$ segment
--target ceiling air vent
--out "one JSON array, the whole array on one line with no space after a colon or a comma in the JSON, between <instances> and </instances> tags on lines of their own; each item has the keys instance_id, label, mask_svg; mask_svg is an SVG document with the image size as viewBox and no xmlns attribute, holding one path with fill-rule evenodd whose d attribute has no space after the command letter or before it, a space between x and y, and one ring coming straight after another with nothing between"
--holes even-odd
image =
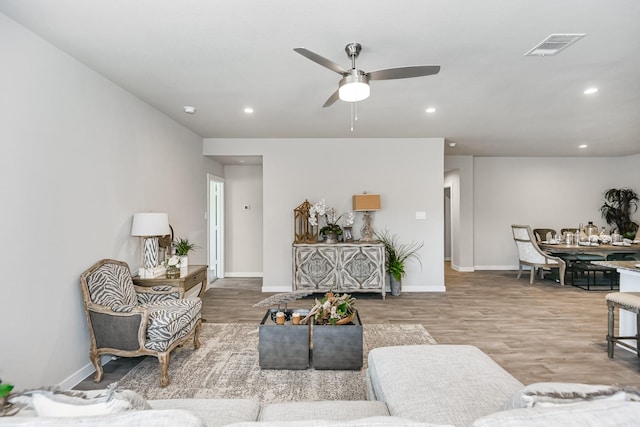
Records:
<instances>
[{"instance_id":1,"label":"ceiling air vent","mask_svg":"<svg viewBox=\"0 0 640 427\"><path fill-rule=\"evenodd\" d=\"M552 56L558 54L558 53L574 43L584 37L587 34L552 34L526 53L525 56Z\"/></svg>"}]
</instances>

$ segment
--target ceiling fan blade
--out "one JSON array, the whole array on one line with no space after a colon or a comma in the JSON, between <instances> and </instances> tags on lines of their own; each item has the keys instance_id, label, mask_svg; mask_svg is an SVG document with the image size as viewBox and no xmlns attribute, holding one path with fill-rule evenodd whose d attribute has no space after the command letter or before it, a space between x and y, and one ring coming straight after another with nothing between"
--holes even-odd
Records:
<instances>
[{"instance_id":1,"label":"ceiling fan blade","mask_svg":"<svg viewBox=\"0 0 640 427\"><path fill-rule=\"evenodd\" d=\"M327 68L339 74L348 74L348 71L341 66L332 61L313 52L305 48L294 48L293 50L298 53L314 62Z\"/></svg>"},{"instance_id":2,"label":"ceiling fan blade","mask_svg":"<svg viewBox=\"0 0 640 427\"><path fill-rule=\"evenodd\" d=\"M339 90L336 90L327 100L323 105L323 108L331 106L334 103L339 99Z\"/></svg>"},{"instance_id":3,"label":"ceiling fan blade","mask_svg":"<svg viewBox=\"0 0 640 427\"><path fill-rule=\"evenodd\" d=\"M440 66L409 66L407 67L402 67L378 70L366 73L370 80L384 80L408 78L432 75L437 74L440 70Z\"/></svg>"}]
</instances>

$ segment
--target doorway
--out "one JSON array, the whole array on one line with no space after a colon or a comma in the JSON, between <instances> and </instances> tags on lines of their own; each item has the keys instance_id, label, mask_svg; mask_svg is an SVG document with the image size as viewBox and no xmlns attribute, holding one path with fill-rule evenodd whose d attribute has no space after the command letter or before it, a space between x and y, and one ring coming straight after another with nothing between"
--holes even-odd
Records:
<instances>
[{"instance_id":1,"label":"doorway","mask_svg":"<svg viewBox=\"0 0 640 427\"><path fill-rule=\"evenodd\" d=\"M207 205L208 231L207 235L208 258L209 271L208 276L210 283L219 278L224 278L224 183L224 179L208 173L208 201Z\"/></svg>"},{"instance_id":2,"label":"doorway","mask_svg":"<svg viewBox=\"0 0 640 427\"><path fill-rule=\"evenodd\" d=\"M444 260L451 262L452 254L451 256L452 248L452 238L451 225L452 221L451 210L451 187L445 187L444 190L444 252Z\"/></svg>"}]
</instances>

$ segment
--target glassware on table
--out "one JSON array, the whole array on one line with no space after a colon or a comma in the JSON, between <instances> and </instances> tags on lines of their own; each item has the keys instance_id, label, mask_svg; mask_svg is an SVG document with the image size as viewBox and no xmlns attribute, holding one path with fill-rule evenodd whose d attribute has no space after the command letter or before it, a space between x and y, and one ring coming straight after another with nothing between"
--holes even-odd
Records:
<instances>
[{"instance_id":1,"label":"glassware on table","mask_svg":"<svg viewBox=\"0 0 640 427\"><path fill-rule=\"evenodd\" d=\"M568 245L573 245L574 243L574 234L571 232L567 232L565 238L565 243Z\"/></svg>"}]
</instances>

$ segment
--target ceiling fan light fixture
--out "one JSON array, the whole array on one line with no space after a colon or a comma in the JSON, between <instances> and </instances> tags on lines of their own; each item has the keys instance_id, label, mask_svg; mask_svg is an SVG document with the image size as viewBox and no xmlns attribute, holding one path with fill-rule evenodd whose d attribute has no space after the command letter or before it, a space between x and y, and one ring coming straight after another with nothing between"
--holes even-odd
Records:
<instances>
[{"instance_id":1,"label":"ceiling fan light fixture","mask_svg":"<svg viewBox=\"0 0 640 427\"><path fill-rule=\"evenodd\" d=\"M361 71L356 69L352 69L349 74L339 81L339 98L344 101L349 102L357 102L368 98L370 94L370 87L368 83L368 77Z\"/></svg>"}]
</instances>

